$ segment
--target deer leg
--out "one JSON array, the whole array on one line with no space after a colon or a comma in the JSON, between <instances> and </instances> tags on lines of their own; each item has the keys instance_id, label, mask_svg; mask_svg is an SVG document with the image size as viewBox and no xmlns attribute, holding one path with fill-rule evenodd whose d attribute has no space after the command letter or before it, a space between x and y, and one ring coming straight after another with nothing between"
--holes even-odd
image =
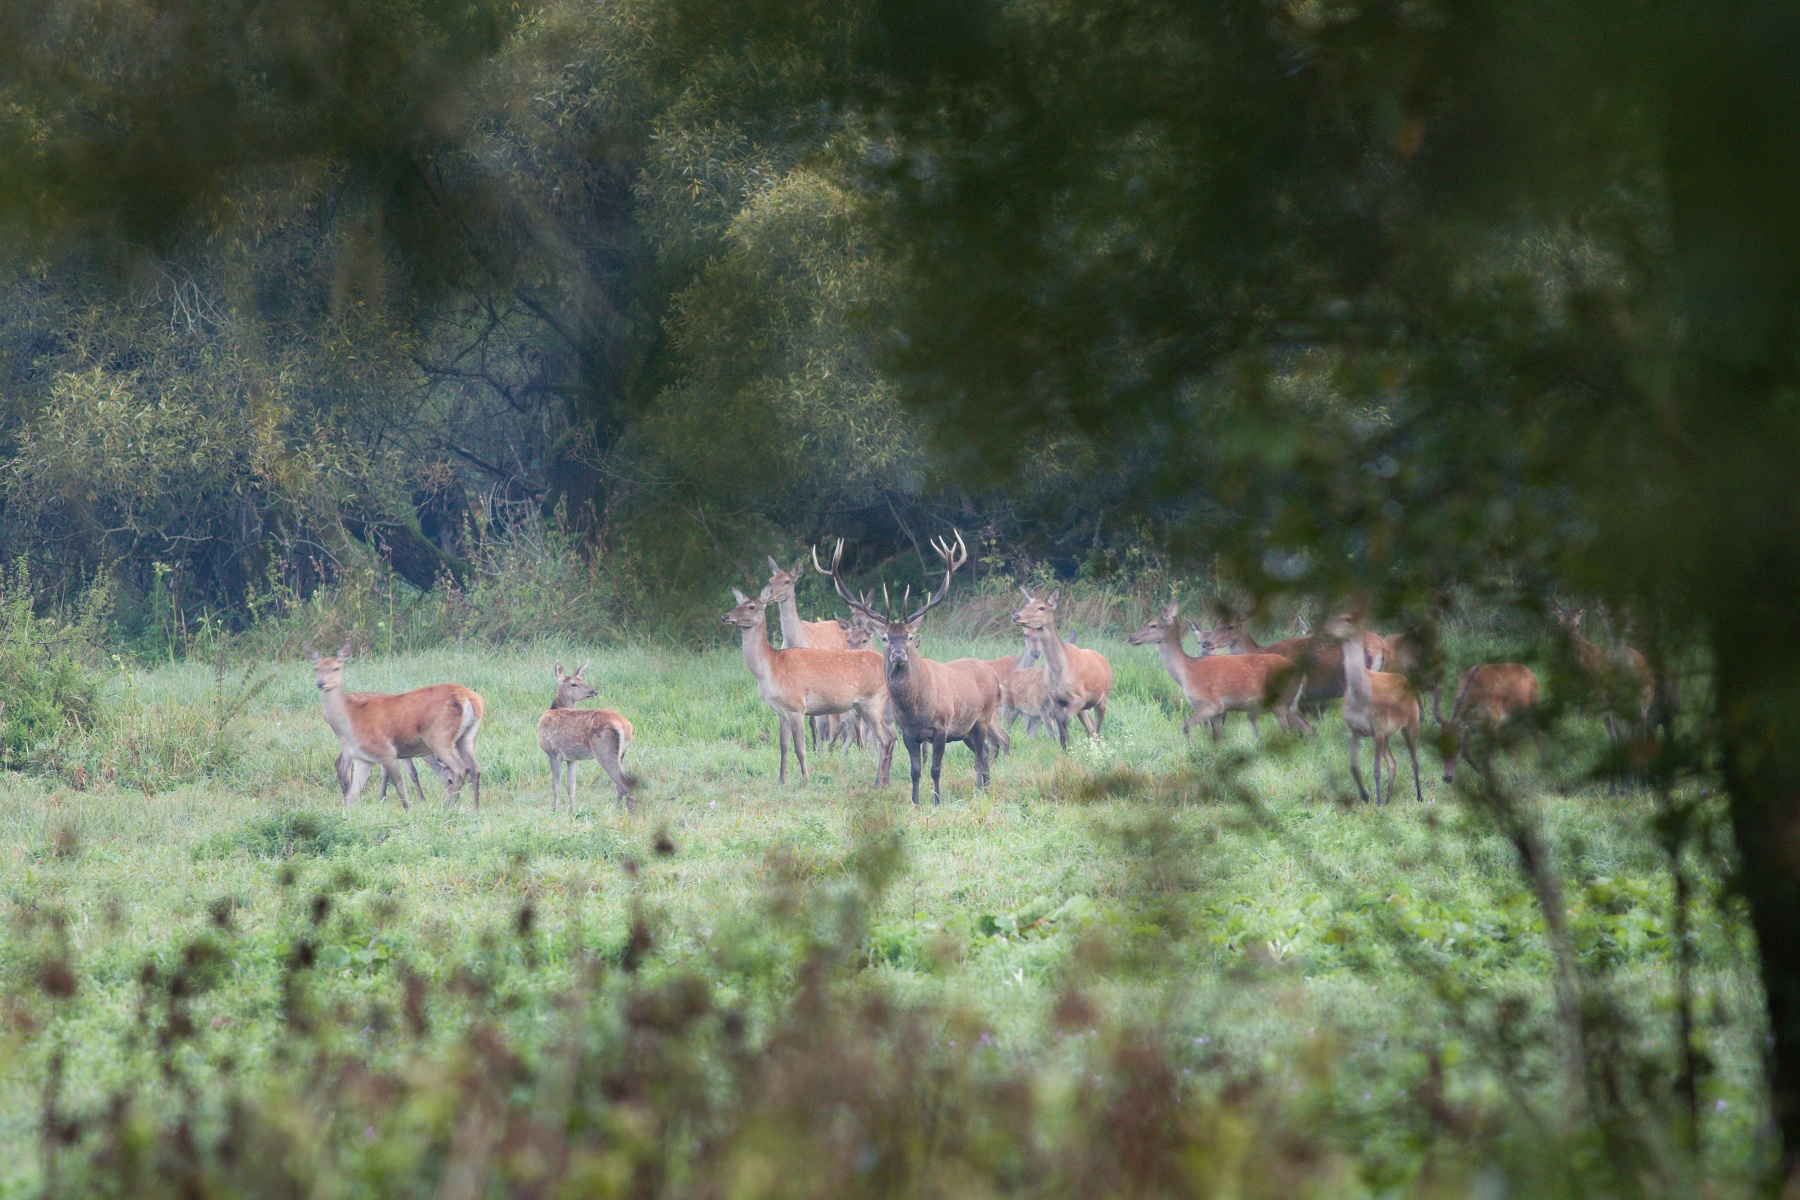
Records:
<instances>
[{"instance_id":1,"label":"deer leg","mask_svg":"<svg viewBox=\"0 0 1800 1200\"><path fill-rule=\"evenodd\" d=\"M1092 709L1084 708L1076 715L1090 737L1099 737L1098 719Z\"/></svg>"},{"instance_id":2,"label":"deer leg","mask_svg":"<svg viewBox=\"0 0 1800 1200\"><path fill-rule=\"evenodd\" d=\"M1095 717L1094 731L1097 736L1103 729L1107 711L1107 700L1103 698L1095 705Z\"/></svg>"},{"instance_id":3,"label":"deer leg","mask_svg":"<svg viewBox=\"0 0 1800 1200\"><path fill-rule=\"evenodd\" d=\"M922 745L921 741L914 739L909 733L906 737L906 745L909 754L912 790L912 800L916 808L919 802L919 788L921 773L921 753Z\"/></svg>"},{"instance_id":4,"label":"deer leg","mask_svg":"<svg viewBox=\"0 0 1800 1200\"><path fill-rule=\"evenodd\" d=\"M1410 725L1404 732L1415 781L1415 787L1416 799L1419 804L1423 805L1422 786L1420 778L1418 755L1418 729Z\"/></svg>"},{"instance_id":5,"label":"deer leg","mask_svg":"<svg viewBox=\"0 0 1800 1200\"><path fill-rule=\"evenodd\" d=\"M473 808L478 814L481 797L481 769L475 754L475 740L481 727L477 724L461 733L453 748L460 756L465 769L465 779L472 780L473 790ZM571 809L574 801L571 792Z\"/></svg>"},{"instance_id":6,"label":"deer leg","mask_svg":"<svg viewBox=\"0 0 1800 1200\"><path fill-rule=\"evenodd\" d=\"M780 756L779 781L785 785L788 752L789 730L789 719L785 713L778 713L778 737L780 749Z\"/></svg>"},{"instance_id":7,"label":"deer leg","mask_svg":"<svg viewBox=\"0 0 1800 1200\"><path fill-rule=\"evenodd\" d=\"M391 775L397 788L404 799L404 786L401 782L404 778L401 764L402 760L395 755L381 761L380 765L386 775Z\"/></svg>"},{"instance_id":8,"label":"deer leg","mask_svg":"<svg viewBox=\"0 0 1800 1200\"><path fill-rule=\"evenodd\" d=\"M1352 731L1349 735L1349 752L1351 772L1359 791L1360 798L1365 804L1369 802L1369 797L1360 768L1360 744L1361 738Z\"/></svg>"},{"instance_id":9,"label":"deer leg","mask_svg":"<svg viewBox=\"0 0 1800 1200\"><path fill-rule=\"evenodd\" d=\"M985 788L988 783L988 756L985 731L978 722L972 727L965 741L974 754L976 762L976 783L977 789Z\"/></svg>"},{"instance_id":10,"label":"deer leg","mask_svg":"<svg viewBox=\"0 0 1800 1200\"><path fill-rule=\"evenodd\" d=\"M556 810L561 783L562 773L561 757L554 752L546 751L547 758L551 774L550 803L550 810L553 815Z\"/></svg>"},{"instance_id":11,"label":"deer leg","mask_svg":"<svg viewBox=\"0 0 1800 1200\"><path fill-rule=\"evenodd\" d=\"M346 815L351 804L356 800L370 773L371 763L358 759L352 759L350 766L350 777L343 795L343 805Z\"/></svg>"},{"instance_id":12,"label":"deer leg","mask_svg":"<svg viewBox=\"0 0 1800 1200\"><path fill-rule=\"evenodd\" d=\"M1262 741L1262 737L1260 729L1260 720L1263 713L1257 712L1251 712L1246 714L1247 719L1251 725L1256 741L1260 748Z\"/></svg>"},{"instance_id":13,"label":"deer leg","mask_svg":"<svg viewBox=\"0 0 1800 1200\"><path fill-rule=\"evenodd\" d=\"M796 716L792 739L794 751L802 781L809 778L809 773L806 755L804 727L807 719L803 716Z\"/></svg>"},{"instance_id":14,"label":"deer leg","mask_svg":"<svg viewBox=\"0 0 1800 1200\"><path fill-rule=\"evenodd\" d=\"M933 738L932 745L931 773L934 797L934 805L941 805L940 777L942 761L946 743L945 735L940 732Z\"/></svg>"},{"instance_id":15,"label":"deer leg","mask_svg":"<svg viewBox=\"0 0 1800 1200\"><path fill-rule=\"evenodd\" d=\"M620 738L616 732L608 730L596 736L590 748L594 756L615 786L617 798L628 805L633 782L623 769L620 750Z\"/></svg>"}]
</instances>

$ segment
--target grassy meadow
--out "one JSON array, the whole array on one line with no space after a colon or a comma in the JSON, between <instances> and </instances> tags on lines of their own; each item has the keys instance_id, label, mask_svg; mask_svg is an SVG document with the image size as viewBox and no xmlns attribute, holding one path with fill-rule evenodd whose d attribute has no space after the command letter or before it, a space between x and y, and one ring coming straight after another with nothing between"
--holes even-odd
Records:
<instances>
[{"instance_id":1,"label":"grassy meadow","mask_svg":"<svg viewBox=\"0 0 1800 1200\"><path fill-rule=\"evenodd\" d=\"M1326 1192L1379 1193L1444 1179L1456 1145L1482 1143L1527 1174L1561 1112L1544 922L1511 841L1440 780L1436 751L1421 751L1426 806L1415 805L1403 747L1401 801L1381 810L1356 804L1335 712L1311 741L1256 743L1236 716L1223 745L1180 735L1184 705L1153 649L1082 636L1111 657L1117 681L1103 738L1072 732L1068 754L1017 726L989 790L977 794L967 748L947 749L942 807L909 805L903 746L889 788L875 790L869 752L814 753L811 780L777 783L774 726L733 644L706 653L551 644L352 660L347 686L385 692L454 679L484 694L482 809L450 809L427 771L428 804L364 801L343 816L331 769L336 749L303 660L222 672L201 662L117 671L104 685L113 723L66 749L58 770L0 780L0 879L9 913L0 960L6 1007L0 1054L0 1196L40 1194L48 1172L77 1179L80 1149L127 1092L145 1130L173 1111L193 1112L198 1142L231 1125L231 1103L297 1094L296 1043L400 1077L455 1058L473 1028L494 1029L523 1064L545 1063L567 1030L570 992L702 979L710 1012L731 1014L752 1044L783 1026L816 948L846 941L831 987L917 1012L925 1042L971 1080L1024 1072L1039 1106L1075 1105L1130 1030L1151 1031L1185 1095L1247 1105L1258 1121L1307 1130ZM1591 1045L1649 1113L1667 1105L1675 1020L1670 870L1653 832L1654 796L1584 783L1572 766L1599 743L1598 723L1577 720L1554 742L1548 771L1529 753L1506 774L1541 816L1555 851L1589 1008ZM1694 917L1705 1163L1730 1178L1757 1162L1753 1045L1760 1000L1737 920L1721 913L1705 862ZM576 811L552 813L534 725L554 689L550 664L589 661L601 698L636 724L629 764L644 782L634 811L622 812L597 764L582 764ZM338 1159L330 1195L431 1191ZM927 641L933 656L1005 654L1011 643ZM420 1117L456 1158L457 1117ZM1471 634L1451 644L1462 663L1489 649ZM45 1114L65 1114L72 1132L52 1147ZM312 1137L330 1142L331 1118L315 1113Z\"/></svg>"}]
</instances>

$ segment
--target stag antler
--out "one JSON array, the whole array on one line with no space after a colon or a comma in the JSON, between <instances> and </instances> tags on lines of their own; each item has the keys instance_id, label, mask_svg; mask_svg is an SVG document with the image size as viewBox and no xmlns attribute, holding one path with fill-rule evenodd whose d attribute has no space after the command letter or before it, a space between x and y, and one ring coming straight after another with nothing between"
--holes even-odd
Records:
<instances>
[{"instance_id":1,"label":"stag antler","mask_svg":"<svg viewBox=\"0 0 1800 1200\"><path fill-rule=\"evenodd\" d=\"M836 543L829 568L820 564L815 544L812 548L812 558L816 570L831 577L837 595L854 611L871 620L880 621L885 620L875 612L868 602L868 597L860 600L852 594L842 582L838 572L845 542L840 537Z\"/></svg>"},{"instance_id":2,"label":"stag antler","mask_svg":"<svg viewBox=\"0 0 1800 1200\"><path fill-rule=\"evenodd\" d=\"M956 544L953 549L948 541L940 537L933 539L930 544L945 565L944 579L936 593L929 597L923 606L908 616L906 621L910 624L919 620L928 612L942 602L947 595L953 574L967 559L967 550L960 531L953 531L956 535Z\"/></svg>"}]
</instances>

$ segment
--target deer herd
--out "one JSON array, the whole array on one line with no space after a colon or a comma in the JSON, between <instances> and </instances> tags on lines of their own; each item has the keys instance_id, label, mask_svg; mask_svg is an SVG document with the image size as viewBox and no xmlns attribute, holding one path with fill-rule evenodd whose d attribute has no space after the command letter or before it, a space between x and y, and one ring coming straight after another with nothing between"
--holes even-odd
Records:
<instances>
[{"instance_id":1,"label":"deer herd","mask_svg":"<svg viewBox=\"0 0 1800 1200\"><path fill-rule=\"evenodd\" d=\"M897 607L851 591L839 575L844 543L839 539L827 566L813 550L812 564L851 611L851 620L803 621L795 596L805 558L785 569L770 557L770 581L754 599L733 588L736 604L721 620L740 629L744 664L778 721L779 779L785 784L790 748L802 779L808 776L807 732L815 749L853 743L874 750L876 787L887 787L896 740L905 743L915 806L928 747L934 804L941 801L940 776L946 744L962 741L974 756L977 788L986 787L995 755L1011 751L1008 726L1020 716L1066 748L1072 720L1097 739L1103 730L1114 674L1106 656L1064 639L1057 625L1060 589L1026 598L1011 620L1024 642L1017 655L937 661L922 654L920 633L925 617L943 602L968 552L960 534L931 542L944 571L937 587L909 612L910 587ZM1374 742L1375 803L1390 801L1400 778L1392 739L1404 741L1411 762L1415 799L1424 802L1418 759L1423 692L1430 694L1446 784L1453 781L1460 758L1486 773L1492 748L1534 730L1541 689L1534 670L1520 663L1479 663L1462 674L1446 718L1441 712L1442 654L1431 632L1412 631L1381 637L1350 615L1335 615L1315 631L1267 645L1256 644L1242 618L1228 615L1207 629L1183 619L1172 600L1127 639L1133 646L1154 646L1190 708L1183 733L1203 722L1220 741L1228 714L1243 713L1260 743L1264 715L1289 734L1309 735L1325 702L1341 699L1352 776L1365 803L1370 799L1361 768L1361 742ZM473 750L486 713L482 697L460 684L439 684L396 695L344 692L341 677L352 646L347 642L331 657L307 647L327 722L338 739L337 774L346 811L377 766L407 806L403 760L415 794L424 799L414 760L424 757L454 803L469 782L479 811L481 771ZM553 700L538 722L538 742L550 765L552 812L562 794L573 811L576 762L596 760L627 806L637 782L623 764L634 734L631 722L613 710L576 707L597 694L581 667L567 675L557 662ZM1582 610L1558 611L1559 621L1615 748L1625 746L1673 696L1640 652L1626 645L1609 652L1579 633ZM1186 631L1195 633L1202 654L1191 658L1182 647ZM776 612L783 646L769 637L770 610Z\"/></svg>"}]
</instances>

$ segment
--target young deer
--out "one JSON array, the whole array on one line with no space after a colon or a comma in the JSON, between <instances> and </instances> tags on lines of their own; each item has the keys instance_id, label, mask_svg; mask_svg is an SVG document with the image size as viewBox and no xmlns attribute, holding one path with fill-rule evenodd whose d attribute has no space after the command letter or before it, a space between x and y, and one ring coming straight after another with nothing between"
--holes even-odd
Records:
<instances>
[{"instance_id":1,"label":"young deer","mask_svg":"<svg viewBox=\"0 0 1800 1200\"><path fill-rule=\"evenodd\" d=\"M1528 666L1512 663L1477 664L1465 673L1456 690L1448 724L1444 725L1444 761L1442 777L1444 783L1453 783L1459 757L1466 757L1485 777L1494 744L1528 724L1541 698L1538 678ZM1470 749L1471 740L1476 743L1480 758Z\"/></svg>"},{"instance_id":2,"label":"young deer","mask_svg":"<svg viewBox=\"0 0 1800 1200\"><path fill-rule=\"evenodd\" d=\"M455 683L435 685L396 695L360 694L354 701L342 689L342 665L351 656L351 645L347 640L335 656L320 656L309 644L302 647L313 665L326 719L338 738L343 755L350 760L350 777L343 791L345 812L358 795L376 763L398 782L400 778L400 760L434 756L442 766L449 804L456 804L463 782L473 780L475 811L479 812L480 768L473 751L486 709L480 695Z\"/></svg>"},{"instance_id":3,"label":"young deer","mask_svg":"<svg viewBox=\"0 0 1800 1200\"><path fill-rule=\"evenodd\" d=\"M801 620L798 614L795 588L797 580L804 572L804 559L796 560L791 570L785 570L770 556L766 556L771 572L765 591L770 601L777 605L784 648L806 648L828 650L854 649L848 643L849 624L838 619L810 622ZM810 718L814 749L831 746L844 735L844 719L834 715L823 715Z\"/></svg>"},{"instance_id":4,"label":"young deer","mask_svg":"<svg viewBox=\"0 0 1800 1200\"><path fill-rule=\"evenodd\" d=\"M1657 698L1656 679L1644 655L1629 645L1622 646L1616 654L1610 653L1582 635L1579 628L1585 609L1559 609L1556 617L1567 633L1580 670L1593 692L1611 743L1617 748L1632 740L1634 731L1647 731L1650 715Z\"/></svg>"},{"instance_id":5,"label":"young deer","mask_svg":"<svg viewBox=\"0 0 1800 1200\"><path fill-rule=\"evenodd\" d=\"M1046 719L1056 727L1061 745L1066 749L1069 720L1078 718L1091 736L1098 736L1103 726L1113 674L1109 661L1097 651L1080 648L1062 640L1055 626L1060 589L1056 589L1047 597L1035 597L1021 587L1028 603L1012 617L1016 626L1037 633L1039 647L1044 660L1048 698L1045 708Z\"/></svg>"},{"instance_id":6,"label":"young deer","mask_svg":"<svg viewBox=\"0 0 1800 1200\"><path fill-rule=\"evenodd\" d=\"M802 778L809 776L805 753L805 718L812 715L854 713L877 740L877 786L886 786L894 741L885 719L888 702L880 655L868 651L824 650L797 647L775 650L767 637L767 617L771 598L766 590L754 600L733 588L736 606L722 617L722 622L741 628L744 659L764 700L777 712L780 744L780 780L785 783L788 748L792 745Z\"/></svg>"},{"instance_id":7,"label":"young deer","mask_svg":"<svg viewBox=\"0 0 1800 1200\"><path fill-rule=\"evenodd\" d=\"M573 813L577 762L590 759L597 761L616 787L617 798L629 807L631 794L638 781L624 770L623 761L634 735L632 723L613 709L579 709L574 706L597 695L597 690L582 677L589 664L583 664L575 673L564 675L560 661L554 667L557 686L550 709L542 715L538 724L538 744L547 757L551 772L551 812L555 811L559 784L564 784L571 814Z\"/></svg>"},{"instance_id":8,"label":"young deer","mask_svg":"<svg viewBox=\"0 0 1800 1200\"><path fill-rule=\"evenodd\" d=\"M1024 648L1019 654L984 660L995 673L1001 687L1001 700L995 731L1002 754L1010 754L1010 735L1006 727L1022 712L1027 714L1026 734L1030 734L1038 723L1044 693L1042 669L1032 667L1040 654L1035 636L1026 636ZM1020 688L1024 690L1025 705L1020 703Z\"/></svg>"},{"instance_id":9,"label":"young deer","mask_svg":"<svg viewBox=\"0 0 1800 1200\"><path fill-rule=\"evenodd\" d=\"M1434 721L1441 728L1444 724L1441 703L1445 662L1436 626L1422 624L1385 637L1388 652L1385 667L1371 664L1372 668L1402 674L1411 681L1416 691L1428 691L1431 698L1431 709Z\"/></svg>"},{"instance_id":10,"label":"young deer","mask_svg":"<svg viewBox=\"0 0 1800 1200\"><path fill-rule=\"evenodd\" d=\"M1420 727L1420 705L1407 680L1403 675L1368 670L1365 656L1350 648L1363 646L1362 632L1349 616L1336 616L1324 623L1323 634L1340 644L1344 675L1343 720L1349 734L1351 770L1364 803L1369 800L1360 769L1360 740L1371 737L1375 744L1376 804L1383 804L1382 768L1384 760L1388 767L1386 799L1390 799L1397 779L1397 763L1388 742L1396 731L1404 737L1411 757L1417 799L1423 802L1418 763L1418 743Z\"/></svg>"},{"instance_id":11,"label":"young deer","mask_svg":"<svg viewBox=\"0 0 1800 1200\"><path fill-rule=\"evenodd\" d=\"M943 582L921 607L906 616L883 616L853 597L838 575L844 543L838 540L829 569L818 567L832 578L837 595L868 620L883 641L885 677L891 712L909 753L913 802L917 805L921 773L921 748L928 742L932 747L931 773L935 803L941 803L940 778L943 753L948 740L964 741L975 755L977 787L985 787L989 776L988 745L998 743L996 727L1000 696L999 679L987 662L969 657L941 663L923 657L915 638L926 615L946 597L955 570L966 562L967 550L959 533L954 551L941 537L931 543L945 566Z\"/></svg>"},{"instance_id":12,"label":"young deer","mask_svg":"<svg viewBox=\"0 0 1800 1200\"><path fill-rule=\"evenodd\" d=\"M1182 647L1177 602L1171 601L1127 640L1133 645L1157 644L1164 664L1193 710L1182 726L1184 735L1190 736L1194 723L1208 722L1215 742L1222 740L1225 717L1230 712L1245 712L1259 741L1261 715L1272 712L1282 730L1290 729L1290 708L1305 678L1290 658L1269 654L1188 657Z\"/></svg>"}]
</instances>

